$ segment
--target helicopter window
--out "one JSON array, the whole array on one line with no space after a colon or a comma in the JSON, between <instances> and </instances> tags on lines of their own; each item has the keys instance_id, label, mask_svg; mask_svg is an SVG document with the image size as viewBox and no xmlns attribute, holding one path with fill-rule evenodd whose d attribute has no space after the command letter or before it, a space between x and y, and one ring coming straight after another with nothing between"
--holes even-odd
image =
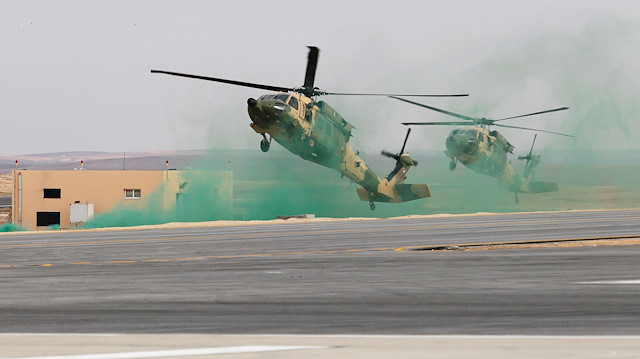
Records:
<instances>
[{"instance_id":1,"label":"helicopter window","mask_svg":"<svg viewBox=\"0 0 640 359\"><path fill-rule=\"evenodd\" d=\"M280 95L276 95L275 98L276 100L280 100L286 103L289 96L289 94L278 94Z\"/></svg>"},{"instance_id":2,"label":"helicopter window","mask_svg":"<svg viewBox=\"0 0 640 359\"><path fill-rule=\"evenodd\" d=\"M453 131L452 131L451 135L453 136L458 134L460 131L461 130L457 130L457 129Z\"/></svg>"},{"instance_id":3,"label":"helicopter window","mask_svg":"<svg viewBox=\"0 0 640 359\"><path fill-rule=\"evenodd\" d=\"M263 97L260 97L266 100L272 99L276 96L272 94L268 94L267 95L263 95Z\"/></svg>"},{"instance_id":4,"label":"helicopter window","mask_svg":"<svg viewBox=\"0 0 640 359\"><path fill-rule=\"evenodd\" d=\"M296 98L292 96L289 100L289 105L293 108L297 110L298 110L298 102L297 98Z\"/></svg>"}]
</instances>

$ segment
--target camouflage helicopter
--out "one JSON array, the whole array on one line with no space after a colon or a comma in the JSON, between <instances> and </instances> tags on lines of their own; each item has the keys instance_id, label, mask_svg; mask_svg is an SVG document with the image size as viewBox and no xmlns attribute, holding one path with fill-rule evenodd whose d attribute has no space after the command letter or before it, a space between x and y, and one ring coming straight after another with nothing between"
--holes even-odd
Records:
<instances>
[{"instance_id":1,"label":"camouflage helicopter","mask_svg":"<svg viewBox=\"0 0 640 359\"><path fill-rule=\"evenodd\" d=\"M519 156L518 160L527 160L522 177L516 173L507 158L507 154L513 154L514 146L498 131L489 129L492 126L536 131L571 137L575 137L567 134L524 127L500 124L496 122L512 119L553 112L567 110L569 107L564 107L522 115L498 119L476 118L458 114L391 95L392 98L435 111L459 118L465 121L447 122L405 122L404 125L440 125L465 126L451 131L446 140L446 146L445 155L450 158L449 169L454 171L458 161L475 172L499 179L499 187L503 190L514 192L515 202L519 203L518 193L540 193L558 191L558 184L551 182L534 181L535 169L540 162L540 155L533 155L533 148L537 134L534 137L531 149L527 156Z\"/></svg>"},{"instance_id":2,"label":"camouflage helicopter","mask_svg":"<svg viewBox=\"0 0 640 359\"><path fill-rule=\"evenodd\" d=\"M375 209L375 202L383 202L398 203L431 196L428 184L404 184L407 171L416 164L404 150L404 144L399 154L392 154L383 151L383 155L396 159L396 167L387 177L381 178L372 171L348 143L354 127L324 101L315 101L316 96L331 95L388 96L391 94L373 93L343 93L323 91L314 86L319 51L318 47L309 47L308 59L303 87L294 88L268 85L158 70L150 72L211 81L278 92L262 95L257 99L251 98L247 100L249 116L251 120L250 127L261 136L260 147L263 152L268 152L273 138L288 150L304 159L337 171L362 187L357 190L360 200L369 201L371 210ZM443 97L448 96L468 96L468 94L450 95L427 95L407 94L398 96Z\"/></svg>"}]
</instances>

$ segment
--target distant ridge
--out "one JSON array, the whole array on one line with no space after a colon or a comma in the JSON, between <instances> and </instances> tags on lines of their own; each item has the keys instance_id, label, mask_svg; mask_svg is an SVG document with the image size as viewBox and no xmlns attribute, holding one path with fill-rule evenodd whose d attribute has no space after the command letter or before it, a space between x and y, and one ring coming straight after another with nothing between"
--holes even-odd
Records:
<instances>
[{"instance_id":1,"label":"distant ridge","mask_svg":"<svg viewBox=\"0 0 640 359\"><path fill-rule=\"evenodd\" d=\"M212 149L210 150L179 150L132 152L113 152L79 151L34 154L10 156L0 156L0 173L10 172L16 168L15 161L18 160L18 168L28 170L67 170L80 169L82 160L86 170L162 170L167 169L166 161L169 161L169 169L189 169L193 168L204 169L228 169L228 161L242 157L262 158L265 154L258 150L240 150ZM272 158L290 155L282 149L276 149L267 154Z\"/></svg>"}]
</instances>

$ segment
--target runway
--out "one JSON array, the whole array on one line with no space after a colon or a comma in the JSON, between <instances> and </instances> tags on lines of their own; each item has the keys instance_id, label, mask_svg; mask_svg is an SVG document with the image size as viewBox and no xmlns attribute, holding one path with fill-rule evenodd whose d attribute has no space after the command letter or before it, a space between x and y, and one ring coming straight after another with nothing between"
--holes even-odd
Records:
<instances>
[{"instance_id":1,"label":"runway","mask_svg":"<svg viewBox=\"0 0 640 359\"><path fill-rule=\"evenodd\" d=\"M640 335L640 306L636 303L640 293L640 246L588 246L557 248L469 251L448 251L424 249L469 244L570 239L640 237L640 210L599 211L513 214L272 224L166 229L57 232L0 235L1 333L141 333L274 334L479 335Z\"/></svg>"}]
</instances>

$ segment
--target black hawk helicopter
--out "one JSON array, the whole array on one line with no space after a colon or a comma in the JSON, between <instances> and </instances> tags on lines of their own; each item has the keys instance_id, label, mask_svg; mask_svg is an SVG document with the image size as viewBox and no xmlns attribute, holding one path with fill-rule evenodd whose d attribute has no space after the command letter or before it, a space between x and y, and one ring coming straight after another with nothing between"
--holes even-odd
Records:
<instances>
[{"instance_id":1,"label":"black hawk helicopter","mask_svg":"<svg viewBox=\"0 0 640 359\"><path fill-rule=\"evenodd\" d=\"M260 147L263 152L268 152L272 138L288 150L304 159L335 170L361 186L357 192L361 200L369 201L371 210L375 209L375 202L383 202L398 203L431 196L428 184L404 184L407 171L416 164L404 150L404 144L400 153L396 155L383 151L383 155L396 159L396 167L386 178L379 178L349 145L349 140L354 127L324 101L314 101L317 96L330 95L389 96L392 94L374 93L344 93L323 91L314 86L319 51L318 47L309 47L309 52L304 82L302 87L282 87L158 70L150 70L152 72L254 88L276 92L247 100L251 128L262 137ZM428 95L406 94L397 96L440 97L453 96L468 96L468 94L442 95Z\"/></svg>"},{"instance_id":2,"label":"black hawk helicopter","mask_svg":"<svg viewBox=\"0 0 640 359\"><path fill-rule=\"evenodd\" d=\"M548 133L570 137L574 136L562 133L525 127L507 125L496 122L512 119L553 112L567 110L569 107L564 107L500 119L476 118L455 113L394 96L389 96L395 99L465 120L464 121L444 122L405 122L404 125L436 125L465 126L451 131L446 140L444 154L451 159L449 166L450 171L455 170L458 161L467 167L478 173L487 175L498 179L500 189L507 191L514 192L515 202L519 204L518 193L540 193L558 191L558 184L551 182L534 181L535 169L540 162L540 155L533 155L533 148L537 134L535 136L528 155L518 157L519 160L527 160L522 177L516 173L507 158L507 154L513 154L514 146L501 134L496 130L490 130L491 126L528 130Z\"/></svg>"}]
</instances>

